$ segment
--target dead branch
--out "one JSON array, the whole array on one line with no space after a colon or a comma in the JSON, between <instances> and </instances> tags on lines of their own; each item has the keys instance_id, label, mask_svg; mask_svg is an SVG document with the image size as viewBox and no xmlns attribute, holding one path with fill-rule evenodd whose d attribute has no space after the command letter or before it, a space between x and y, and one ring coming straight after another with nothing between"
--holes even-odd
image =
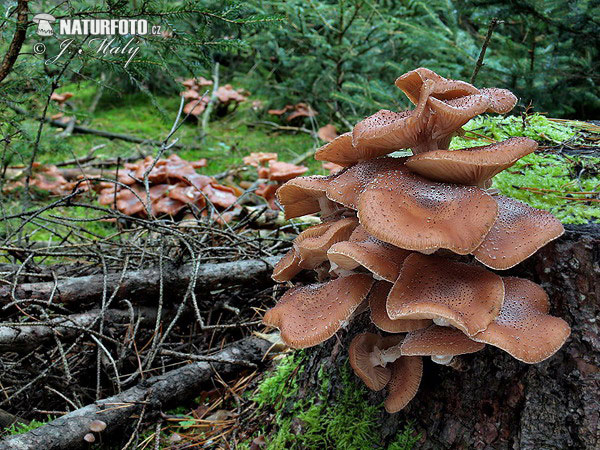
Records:
<instances>
[{"instance_id":1,"label":"dead branch","mask_svg":"<svg viewBox=\"0 0 600 450\"><path fill-rule=\"evenodd\" d=\"M233 344L213 355L219 362L195 362L168 372L163 375L153 377L117 395L93 403L59 418L39 428L20 435L12 436L0 441L0 450L74 449L86 446L84 436L90 432L89 427L92 420L100 420L107 424L106 430L100 433L98 439L107 440L111 437L124 435L115 432L118 428L133 422L143 411L145 418L151 418L164 408L185 402L197 396L199 390L216 372L221 377L229 375L240 370L238 363L241 359L247 363L260 364L271 346L271 342L252 335Z\"/></svg>"},{"instance_id":2,"label":"dead branch","mask_svg":"<svg viewBox=\"0 0 600 450\"><path fill-rule=\"evenodd\" d=\"M94 275L70 278L53 282L27 283L16 286L0 286L0 304L8 304L15 301L32 299L46 301L51 300L55 303L65 303L63 304L94 302L101 298L105 286L118 287L114 299L146 300L155 297L159 291L161 277L159 267L136 271L131 271L125 274L120 284L122 274L116 273L107 274L106 278L102 275ZM268 279L273 266L281 257L277 256L262 259L242 260L233 262L201 265L197 277L198 282L196 288L205 287L229 286L237 284L253 283ZM166 267L164 276L165 290L172 297L184 294L194 275L194 266L190 264L179 267Z\"/></svg>"},{"instance_id":3,"label":"dead branch","mask_svg":"<svg viewBox=\"0 0 600 450\"><path fill-rule=\"evenodd\" d=\"M97 322L102 312L99 308L84 313L55 318L47 322L37 323L33 322L23 323L16 322L9 325L0 326L0 351L8 351L12 352L30 350L58 335L63 339L71 338L80 334ZM105 325L129 324L132 314L127 310L107 310L104 314ZM140 318L140 324L149 324L156 320L157 312L156 308L136 308L134 318ZM162 314L163 321L174 315L174 310L170 314Z\"/></svg>"},{"instance_id":4,"label":"dead branch","mask_svg":"<svg viewBox=\"0 0 600 450\"><path fill-rule=\"evenodd\" d=\"M16 30L8 50L0 66L0 83L8 76L18 57L24 41L25 41L28 21L27 19L28 13L28 0L19 0L16 8L17 16L17 23Z\"/></svg>"}]
</instances>

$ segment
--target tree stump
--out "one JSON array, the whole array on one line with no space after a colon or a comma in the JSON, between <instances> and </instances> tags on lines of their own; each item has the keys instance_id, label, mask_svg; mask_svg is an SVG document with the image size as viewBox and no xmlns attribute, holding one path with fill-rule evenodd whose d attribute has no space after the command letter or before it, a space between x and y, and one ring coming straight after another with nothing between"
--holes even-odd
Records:
<instances>
[{"instance_id":1,"label":"tree stump","mask_svg":"<svg viewBox=\"0 0 600 450\"><path fill-rule=\"evenodd\" d=\"M479 352L461 357L459 370L438 365L425 358L423 379L418 394L403 411L389 415L382 409L379 419L382 431L381 440L375 446L388 444L408 420L422 436L420 448L487 449L596 449L600 447L600 333L597 322L600 318L600 225L568 226L564 235L515 268L500 273L529 279L541 285L551 297L551 313L566 320L572 328L572 334L563 347L554 356L537 365L524 364L497 348L490 346ZM364 313L347 329L325 343L309 350L304 373L300 377L300 397L316 389L318 371L322 366L331 379L328 401L333 402L342 387L338 369L346 362L349 343L357 333L365 330L377 332ZM369 394L369 403L379 404L385 397L385 391Z\"/></svg>"}]
</instances>

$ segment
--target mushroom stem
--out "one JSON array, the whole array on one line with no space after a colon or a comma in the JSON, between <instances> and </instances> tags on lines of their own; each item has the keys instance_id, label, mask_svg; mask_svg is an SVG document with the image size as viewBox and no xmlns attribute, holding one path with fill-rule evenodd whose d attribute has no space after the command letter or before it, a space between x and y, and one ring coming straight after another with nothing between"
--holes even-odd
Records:
<instances>
[{"instance_id":1,"label":"mushroom stem","mask_svg":"<svg viewBox=\"0 0 600 450\"><path fill-rule=\"evenodd\" d=\"M374 365L379 365L385 368L387 364L396 361L401 355L401 345L399 344L382 350L375 346L372 356L372 360L374 363Z\"/></svg>"},{"instance_id":2,"label":"mushroom stem","mask_svg":"<svg viewBox=\"0 0 600 450\"><path fill-rule=\"evenodd\" d=\"M453 358L453 356L451 355L432 355L431 358L432 361L438 364L445 365L449 365Z\"/></svg>"},{"instance_id":3,"label":"mushroom stem","mask_svg":"<svg viewBox=\"0 0 600 450\"><path fill-rule=\"evenodd\" d=\"M434 323L439 326L443 326L447 327L451 326L449 320L445 319L447 318L440 317L436 317L432 319Z\"/></svg>"}]
</instances>

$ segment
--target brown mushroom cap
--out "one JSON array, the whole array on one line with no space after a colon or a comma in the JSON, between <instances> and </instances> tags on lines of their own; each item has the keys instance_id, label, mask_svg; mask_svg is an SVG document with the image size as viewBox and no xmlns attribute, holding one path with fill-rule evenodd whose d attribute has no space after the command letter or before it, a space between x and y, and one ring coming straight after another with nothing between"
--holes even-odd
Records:
<instances>
[{"instance_id":1,"label":"brown mushroom cap","mask_svg":"<svg viewBox=\"0 0 600 450\"><path fill-rule=\"evenodd\" d=\"M395 82L396 86L401 89L414 104L418 103L420 93L423 83L427 80L432 80L434 84L431 95L442 100L449 100L474 94L478 94L479 90L474 86L463 81L447 79L428 69L424 68L418 68L400 76Z\"/></svg>"},{"instance_id":2,"label":"brown mushroom cap","mask_svg":"<svg viewBox=\"0 0 600 450\"><path fill-rule=\"evenodd\" d=\"M218 206L222 208L228 208L237 203L238 199L233 188L227 186L221 185L215 182L211 182L210 184L203 187L202 191L213 205Z\"/></svg>"},{"instance_id":3,"label":"brown mushroom cap","mask_svg":"<svg viewBox=\"0 0 600 450\"><path fill-rule=\"evenodd\" d=\"M496 88L483 88L479 92L490 100L490 106L486 112L493 113L498 113L502 114L507 113L513 109L519 99L511 92L509 90Z\"/></svg>"},{"instance_id":4,"label":"brown mushroom cap","mask_svg":"<svg viewBox=\"0 0 600 450\"><path fill-rule=\"evenodd\" d=\"M300 267L308 269L313 269L325 261L327 261L327 252L331 246L337 242L343 241L349 238L353 231L358 225L358 219L351 217L325 223L313 226L300 233L294 241L294 245L300 257Z\"/></svg>"},{"instance_id":5,"label":"brown mushroom cap","mask_svg":"<svg viewBox=\"0 0 600 450\"><path fill-rule=\"evenodd\" d=\"M317 112L312 109L308 104L304 103L299 103L293 106L294 110L287 116L286 121L289 122L299 117L313 117L317 115Z\"/></svg>"},{"instance_id":6,"label":"brown mushroom cap","mask_svg":"<svg viewBox=\"0 0 600 450\"><path fill-rule=\"evenodd\" d=\"M355 158L355 162L370 159L390 153L399 149L414 147L418 145L422 138L421 134L425 128L430 116L429 111L426 107L429 95L433 85L432 81L426 81L421 89L419 101L415 109L411 111L396 112L382 110L356 124L352 132Z\"/></svg>"},{"instance_id":7,"label":"brown mushroom cap","mask_svg":"<svg viewBox=\"0 0 600 450\"><path fill-rule=\"evenodd\" d=\"M488 97L480 94L471 95L450 100L440 100L430 96L427 103L434 113L427 130L431 132L431 138L435 140L443 140L447 138L474 117L486 111L490 105L490 101Z\"/></svg>"},{"instance_id":8,"label":"brown mushroom cap","mask_svg":"<svg viewBox=\"0 0 600 450\"><path fill-rule=\"evenodd\" d=\"M268 179L272 181L285 182L302 175L308 170L308 167L295 165L290 163L279 161L273 160L269 160L269 174Z\"/></svg>"},{"instance_id":9,"label":"brown mushroom cap","mask_svg":"<svg viewBox=\"0 0 600 450\"><path fill-rule=\"evenodd\" d=\"M328 124L318 129L317 136L324 141L328 142L332 141L338 137L338 135L336 127L332 124Z\"/></svg>"},{"instance_id":10,"label":"brown mushroom cap","mask_svg":"<svg viewBox=\"0 0 600 450\"><path fill-rule=\"evenodd\" d=\"M398 278L403 261L411 252L399 248L384 242L368 234L363 227L358 227L353 232L348 241L337 242L328 249L327 256L329 261L346 270L352 270L359 266L363 266L378 277L393 283Z\"/></svg>"},{"instance_id":11,"label":"brown mushroom cap","mask_svg":"<svg viewBox=\"0 0 600 450\"><path fill-rule=\"evenodd\" d=\"M504 285L501 277L483 268L462 263L453 262L441 257L423 255L414 253L405 260L400 275L389 294L387 301L387 309L389 317L394 320L399 318L418 319L427 319L444 318L452 325L471 336L483 330L498 316L504 297Z\"/></svg>"},{"instance_id":12,"label":"brown mushroom cap","mask_svg":"<svg viewBox=\"0 0 600 450\"><path fill-rule=\"evenodd\" d=\"M335 163L342 166L348 166L356 163L358 150L353 147L352 140L352 132L348 132L338 136L317 150L315 154L315 159L321 161L326 161Z\"/></svg>"},{"instance_id":13,"label":"brown mushroom cap","mask_svg":"<svg viewBox=\"0 0 600 450\"><path fill-rule=\"evenodd\" d=\"M292 348L304 348L316 345L332 337L350 317L366 297L373 283L373 279L367 274L355 274L350 276L336 279L325 283L293 288L285 293L276 306L267 311L263 319L264 324L280 328L282 341Z\"/></svg>"},{"instance_id":14,"label":"brown mushroom cap","mask_svg":"<svg viewBox=\"0 0 600 450\"><path fill-rule=\"evenodd\" d=\"M473 336L474 340L496 346L522 362L531 364L540 362L552 356L564 343L570 334L570 327L564 320L548 315L549 307L548 296L540 286L528 280L512 277L505 277L504 282L506 290L505 300L499 315L485 330Z\"/></svg>"},{"instance_id":15,"label":"brown mushroom cap","mask_svg":"<svg viewBox=\"0 0 600 450\"><path fill-rule=\"evenodd\" d=\"M388 413L395 413L402 409L413 399L417 392L421 381L423 370L423 365L422 358L417 356L402 356L395 361L390 365L391 373L391 377L388 386L388 395L384 403L385 408Z\"/></svg>"},{"instance_id":16,"label":"brown mushroom cap","mask_svg":"<svg viewBox=\"0 0 600 450\"><path fill-rule=\"evenodd\" d=\"M209 101L203 98L199 100L196 99L192 100L184 106L183 113L187 115L187 114L192 115L197 117L203 113Z\"/></svg>"},{"instance_id":17,"label":"brown mushroom cap","mask_svg":"<svg viewBox=\"0 0 600 450\"><path fill-rule=\"evenodd\" d=\"M248 156L244 157L243 160L244 164L249 165L255 167L263 166L272 160L278 160L278 153L257 152L253 152Z\"/></svg>"},{"instance_id":18,"label":"brown mushroom cap","mask_svg":"<svg viewBox=\"0 0 600 450\"><path fill-rule=\"evenodd\" d=\"M285 282L291 280L295 275L299 273L302 269L299 264L300 262L300 257L295 247L294 247L285 254L283 258L278 261L273 270L272 279L277 282Z\"/></svg>"},{"instance_id":19,"label":"brown mushroom cap","mask_svg":"<svg viewBox=\"0 0 600 450\"><path fill-rule=\"evenodd\" d=\"M495 194L494 199L498 202L499 212L498 219L479 247L472 252L477 260L489 267L500 270L508 269L523 261L549 242L564 234L564 226L550 212L537 209L511 198Z\"/></svg>"},{"instance_id":20,"label":"brown mushroom cap","mask_svg":"<svg viewBox=\"0 0 600 450\"><path fill-rule=\"evenodd\" d=\"M88 433L83 436L84 441L85 441L89 443L93 443L96 441L95 436L91 433Z\"/></svg>"},{"instance_id":21,"label":"brown mushroom cap","mask_svg":"<svg viewBox=\"0 0 600 450\"><path fill-rule=\"evenodd\" d=\"M389 318L387 311L386 304L387 298L392 287L392 284L384 281L377 281L373 286L369 295L369 303L371 320L376 327L384 331L392 333L402 333L425 328L432 324L431 319L403 319L393 320Z\"/></svg>"},{"instance_id":22,"label":"brown mushroom cap","mask_svg":"<svg viewBox=\"0 0 600 450\"><path fill-rule=\"evenodd\" d=\"M412 171L417 173L426 178L443 182L483 186L484 182L512 165L521 158L537 149L536 141L522 137L513 137L501 142L484 146L454 150L436 150L422 153L409 157L405 164Z\"/></svg>"},{"instance_id":23,"label":"brown mushroom cap","mask_svg":"<svg viewBox=\"0 0 600 450\"><path fill-rule=\"evenodd\" d=\"M101 432L105 430L107 426L107 425L104 421L98 420L94 420L90 422L89 426L89 430L95 432Z\"/></svg>"},{"instance_id":24,"label":"brown mushroom cap","mask_svg":"<svg viewBox=\"0 0 600 450\"><path fill-rule=\"evenodd\" d=\"M311 176L309 177L297 177L287 182L278 189L277 196L279 202L284 208L285 218L288 219L316 213L321 210L320 199L326 199L325 192L329 183L329 177L321 176Z\"/></svg>"},{"instance_id":25,"label":"brown mushroom cap","mask_svg":"<svg viewBox=\"0 0 600 450\"><path fill-rule=\"evenodd\" d=\"M405 167L393 162L393 158L386 158L379 161L392 160L389 167L379 171L375 177L366 187L359 197L357 206L360 223L369 233L379 239L404 249L420 251L441 248L445 248L460 254L468 254L478 247L496 220L498 207L493 198L484 191L476 187L437 183L412 173Z\"/></svg>"},{"instance_id":26,"label":"brown mushroom cap","mask_svg":"<svg viewBox=\"0 0 600 450\"><path fill-rule=\"evenodd\" d=\"M387 340L376 334L365 332L354 337L349 347L349 362L355 373L365 384L370 389L374 391L378 391L384 388L389 382L391 375L391 370L387 367L382 366L377 357L376 352L386 349L394 345L398 345L402 338L396 335L393 342L388 338Z\"/></svg>"},{"instance_id":27,"label":"brown mushroom cap","mask_svg":"<svg viewBox=\"0 0 600 450\"><path fill-rule=\"evenodd\" d=\"M473 341L462 332L454 328L434 325L428 326L430 327L409 332L406 336L401 346L402 354L410 356L452 356L476 352L484 348L485 344Z\"/></svg>"}]
</instances>

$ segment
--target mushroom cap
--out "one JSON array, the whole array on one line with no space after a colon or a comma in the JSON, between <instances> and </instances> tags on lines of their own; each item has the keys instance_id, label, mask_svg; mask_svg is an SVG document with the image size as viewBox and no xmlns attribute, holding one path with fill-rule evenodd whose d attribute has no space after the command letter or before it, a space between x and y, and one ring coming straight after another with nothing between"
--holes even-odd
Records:
<instances>
[{"instance_id":1,"label":"mushroom cap","mask_svg":"<svg viewBox=\"0 0 600 450\"><path fill-rule=\"evenodd\" d=\"M358 155L358 150L353 147L352 140L352 132L348 132L338 136L317 150L315 154L315 159L321 161L328 161L343 166L348 166L357 162Z\"/></svg>"},{"instance_id":2,"label":"mushroom cap","mask_svg":"<svg viewBox=\"0 0 600 450\"><path fill-rule=\"evenodd\" d=\"M238 199L233 188L227 186L221 185L215 182L211 182L211 183L203 187L202 191L208 199L214 206L218 206L224 208L228 208L237 203Z\"/></svg>"},{"instance_id":3,"label":"mushroom cap","mask_svg":"<svg viewBox=\"0 0 600 450\"><path fill-rule=\"evenodd\" d=\"M418 103L420 93L423 83L427 80L433 81L434 85L430 95L442 100L449 100L465 96L479 93L479 90L474 86L464 81L447 79L428 69L421 67L406 73L396 79L395 85L403 91L414 104Z\"/></svg>"},{"instance_id":4,"label":"mushroom cap","mask_svg":"<svg viewBox=\"0 0 600 450\"><path fill-rule=\"evenodd\" d=\"M49 14L45 13L40 13L35 15L32 19L34 23L38 23L41 21L46 21L50 23L52 23L56 21L55 17Z\"/></svg>"},{"instance_id":5,"label":"mushroom cap","mask_svg":"<svg viewBox=\"0 0 600 450\"><path fill-rule=\"evenodd\" d=\"M454 150L436 150L422 153L409 157L405 164L412 171L428 179L443 182L482 186L486 181L498 173L513 165L517 160L534 151L537 147L536 141L522 137L513 137L501 142L484 146Z\"/></svg>"},{"instance_id":6,"label":"mushroom cap","mask_svg":"<svg viewBox=\"0 0 600 450\"><path fill-rule=\"evenodd\" d=\"M564 234L564 228L560 221L547 211L537 209L511 198L495 194L494 198L498 203L499 215L494 225L479 247L472 252L478 261L491 268L501 270L510 268L523 261L549 242Z\"/></svg>"},{"instance_id":7,"label":"mushroom cap","mask_svg":"<svg viewBox=\"0 0 600 450\"><path fill-rule=\"evenodd\" d=\"M267 163L272 160L278 160L278 153L258 152L253 152L248 156L244 157L243 160L244 164L249 165L255 167L263 166Z\"/></svg>"},{"instance_id":8,"label":"mushroom cap","mask_svg":"<svg viewBox=\"0 0 600 450\"><path fill-rule=\"evenodd\" d=\"M328 142L332 141L338 137L337 129L336 129L335 125L331 124L328 124L318 129L317 136L324 141Z\"/></svg>"},{"instance_id":9,"label":"mushroom cap","mask_svg":"<svg viewBox=\"0 0 600 450\"><path fill-rule=\"evenodd\" d=\"M192 89L188 89L188 90L181 92L180 94L184 99L189 100L199 99L200 98L200 94L196 91Z\"/></svg>"},{"instance_id":10,"label":"mushroom cap","mask_svg":"<svg viewBox=\"0 0 600 450\"><path fill-rule=\"evenodd\" d=\"M200 99L200 100L196 99L192 100L184 106L183 113L187 115L192 115L197 117L203 113L207 105L208 101L204 101L204 98Z\"/></svg>"},{"instance_id":11,"label":"mushroom cap","mask_svg":"<svg viewBox=\"0 0 600 450\"><path fill-rule=\"evenodd\" d=\"M300 166L293 164L281 161L277 161L272 159L268 161L269 167L269 174L268 178L272 181L285 182L302 175L308 170L308 167Z\"/></svg>"},{"instance_id":12,"label":"mushroom cap","mask_svg":"<svg viewBox=\"0 0 600 450\"><path fill-rule=\"evenodd\" d=\"M564 343L570 334L570 327L564 320L548 315L549 307L549 301L546 292L538 285L528 280L514 277L504 277L506 292L504 303L497 318L483 331L473 336L474 340L496 346L522 362L531 364L540 362L552 356Z\"/></svg>"},{"instance_id":13,"label":"mushroom cap","mask_svg":"<svg viewBox=\"0 0 600 450\"><path fill-rule=\"evenodd\" d=\"M485 344L477 342L472 340L459 330L454 328L435 325L428 326L430 327L409 332L406 336L401 347L402 355L415 356L452 356L476 352L484 348Z\"/></svg>"},{"instance_id":14,"label":"mushroom cap","mask_svg":"<svg viewBox=\"0 0 600 450\"><path fill-rule=\"evenodd\" d=\"M405 260L400 275L389 294L387 301L387 311L390 318L394 320L399 318L418 319L444 318L451 324L471 337L484 329L498 316L504 297L504 285L501 277L481 267L450 261L444 258L414 253Z\"/></svg>"},{"instance_id":15,"label":"mushroom cap","mask_svg":"<svg viewBox=\"0 0 600 450\"><path fill-rule=\"evenodd\" d=\"M329 183L329 177L321 176L311 176L309 177L297 177L287 182L278 189L277 194L278 201L284 208L285 218L289 219L319 212L320 208L319 198L325 198L325 191Z\"/></svg>"},{"instance_id":16,"label":"mushroom cap","mask_svg":"<svg viewBox=\"0 0 600 450\"><path fill-rule=\"evenodd\" d=\"M282 297L276 306L267 311L263 319L263 323L279 328L283 342L293 348L304 348L316 345L333 336L350 317L366 297L373 283L373 279L367 274L355 274L347 277L338 278L326 283L316 284L293 288L287 291Z\"/></svg>"},{"instance_id":17,"label":"mushroom cap","mask_svg":"<svg viewBox=\"0 0 600 450\"><path fill-rule=\"evenodd\" d=\"M104 421L98 420L92 420L89 425L89 430L95 432L101 432L105 430L107 426L107 425Z\"/></svg>"},{"instance_id":18,"label":"mushroom cap","mask_svg":"<svg viewBox=\"0 0 600 450\"><path fill-rule=\"evenodd\" d=\"M300 233L294 241L294 245L300 257L300 267L308 269L313 269L328 259L327 252L331 246L337 242L347 240L358 225L358 220L353 217L349 217L313 226Z\"/></svg>"},{"instance_id":19,"label":"mushroom cap","mask_svg":"<svg viewBox=\"0 0 600 450\"><path fill-rule=\"evenodd\" d=\"M277 282L285 282L290 280L302 270L299 264L300 262L300 257L295 247L294 247L286 253L278 262L274 267L272 279Z\"/></svg>"},{"instance_id":20,"label":"mushroom cap","mask_svg":"<svg viewBox=\"0 0 600 450\"><path fill-rule=\"evenodd\" d=\"M292 105L285 105L284 108L280 109L270 109L266 112L271 115L281 115L285 114L288 110L294 109L294 106Z\"/></svg>"},{"instance_id":21,"label":"mushroom cap","mask_svg":"<svg viewBox=\"0 0 600 450\"><path fill-rule=\"evenodd\" d=\"M293 106L294 110L287 116L286 121L289 122L296 118L301 117L313 117L317 115L317 112L312 109L308 104L304 103L299 103Z\"/></svg>"},{"instance_id":22,"label":"mushroom cap","mask_svg":"<svg viewBox=\"0 0 600 450\"><path fill-rule=\"evenodd\" d=\"M474 117L486 111L490 105L490 101L487 96L479 94L474 94L468 96L447 100L442 100L432 97L428 97L428 105L433 112L432 119L428 125L428 130L433 140L442 140L446 139Z\"/></svg>"},{"instance_id":23,"label":"mushroom cap","mask_svg":"<svg viewBox=\"0 0 600 450\"><path fill-rule=\"evenodd\" d=\"M402 356L395 361L390 365L391 373L390 381L388 384L388 395L384 403L385 408L388 413L395 413L402 409L413 399L417 392L421 381L423 370L423 365L422 358L417 356Z\"/></svg>"},{"instance_id":24,"label":"mushroom cap","mask_svg":"<svg viewBox=\"0 0 600 450\"><path fill-rule=\"evenodd\" d=\"M373 323L377 328L390 333L402 333L416 330L428 327L433 323L430 319L401 319L393 320L389 318L387 311L386 304L387 298L392 287L392 284L384 281L377 281L374 284L369 295L370 316Z\"/></svg>"},{"instance_id":25,"label":"mushroom cap","mask_svg":"<svg viewBox=\"0 0 600 450\"><path fill-rule=\"evenodd\" d=\"M348 241L344 241L338 242L331 246L327 252L327 256L329 261L346 270L352 270L359 266L363 266L371 272L383 279L390 282L394 282L398 276L403 262L410 252L379 240L366 232L363 227L358 227L353 232Z\"/></svg>"},{"instance_id":26,"label":"mushroom cap","mask_svg":"<svg viewBox=\"0 0 600 450\"><path fill-rule=\"evenodd\" d=\"M426 107L430 91L434 83L426 81L423 85L418 103L415 109L411 111L394 112L387 110L381 110L356 124L352 132L355 158L355 162L370 159L390 153L397 150L417 146L422 139L421 134L428 122L430 116L429 111Z\"/></svg>"},{"instance_id":27,"label":"mushroom cap","mask_svg":"<svg viewBox=\"0 0 600 450\"><path fill-rule=\"evenodd\" d=\"M368 388L374 391L378 391L384 388L388 383L391 377L391 370L380 365L376 365L373 357L373 352L379 350L384 350L399 343L402 339L400 336L394 336L393 341L390 339L385 339L375 333L365 332L354 337L349 347L349 362L355 373L365 384Z\"/></svg>"},{"instance_id":28,"label":"mushroom cap","mask_svg":"<svg viewBox=\"0 0 600 450\"><path fill-rule=\"evenodd\" d=\"M96 440L95 436L91 433L88 433L83 436L84 441L85 441L89 443L94 443Z\"/></svg>"},{"instance_id":29,"label":"mushroom cap","mask_svg":"<svg viewBox=\"0 0 600 450\"><path fill-rule=\"evenodd\" d=\"M218 100L223 103L235 102L238 103L244 102L247 98L247 97L243 95L232 87L233 86L229 84L219 87L216 91L215 94Z\"/></svg>"},{"instance_id":30,"label":"mushroom cap","mask_svg":"<svg viewBox=\"0 0 600 450\"><path fill-rule=\"evenodd\" d=\"M380 162L391 160L388 168L379 170L372 181L367 185L359 196L357 206L360 223L369 233L379 239L404 249L420 251L441 248L449 249L456 253L467 254L479 246L496 220L498 207L493 198L483 190L473 186L465 186L433 182L411 172L405 167L394 162L392 158L382 158Z\"/></svg>"},{"instance_id":31,"label":"mushroom cap","mask_svg":"<svg viewBox=\"0 0 600 450\"><path fill-rule=\"evenodd\" d=\"M502 114L507 113L513 109L519 99L511 92L509 90L497 88L484 88L480 89L480 93L485 96L490 100L490 106L486 112L491 113L498 113Z\"/></svg>"},{"instance_id":32,"label":"mushroom cap","mask_svg":"<svg viewBox=\"0 0 600 450\"><path fill-rule=\"evenodd\" d=\"M168 197L163 197L158 200L152 204L152 213L155 215L166 214L171 216L175 216L178 213L185 207L185 203L175 199Z\"/></svg>"}]
</instances>

